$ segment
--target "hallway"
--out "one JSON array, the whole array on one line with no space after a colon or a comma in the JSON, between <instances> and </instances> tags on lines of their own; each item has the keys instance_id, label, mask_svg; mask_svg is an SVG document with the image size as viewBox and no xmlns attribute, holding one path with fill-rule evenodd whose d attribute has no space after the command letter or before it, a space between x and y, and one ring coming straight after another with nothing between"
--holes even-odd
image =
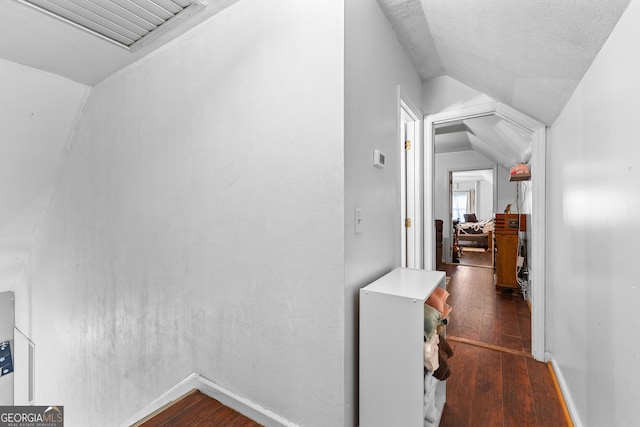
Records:
<instances>
[{"instance_id":1,"label":"hallway","mask_svg":"<svg viewBox=\"0 0 640 427\"><path fill-rule=\"evenodd\" d=\"M493 284L493 270L489 268L473 267L446 263L442 268L451 279L448 288L450 294L448 302L453 307L447 328L447 338L454 351L454 357L450 359L451 376L447 381L447 401L441 422L441 427L486 426L535 426L542 427L571 426L568 415L560 399L548 365L536 361L531 357L530 316L528 305L520 296L507 293L497 293Z\"/></svg>"}]
</instances>

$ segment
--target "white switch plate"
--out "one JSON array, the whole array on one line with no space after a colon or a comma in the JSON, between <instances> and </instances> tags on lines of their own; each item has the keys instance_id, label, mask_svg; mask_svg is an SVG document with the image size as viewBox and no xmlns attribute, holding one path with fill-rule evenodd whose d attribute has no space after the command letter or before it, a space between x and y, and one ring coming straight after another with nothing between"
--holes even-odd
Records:
<instances>
[{"instance_id":1,"label":"white switch plate","mask_svg":"<svg viewBox=\"0 0 640 427\"><path fill-rule=\"evenodd\" d=\"M357 234L362 233L363 229L363 210L360 208L356 208L354 213L355 229L355 233Z\"/></svg>"}]
</instances>

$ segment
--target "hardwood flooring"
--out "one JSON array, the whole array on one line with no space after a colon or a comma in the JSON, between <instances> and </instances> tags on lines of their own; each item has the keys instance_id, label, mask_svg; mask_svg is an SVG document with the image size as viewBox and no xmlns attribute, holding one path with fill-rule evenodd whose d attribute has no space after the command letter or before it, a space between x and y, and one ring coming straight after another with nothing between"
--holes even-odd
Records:
<instances>
[{"instance_id":1,"label":"hardwood flooring","mask_svg":"<svg viewBox=\"0 0 640 427\"><path fill-rule=\"evenodd\" d=\"M488 267L492 267L492 260L491 253L488 249L483 252L479 252L472 249L467 248L463 248L462 254L459 257L459 264L464 265L483 266Z\"/></svg>"},{"instance_id":2,"label":"hardwood flooring","mask_svg":"<svg viewBox=\"0 0 640 427\"><path fill-rule=\"evenodd\" d=\"M484 427L552 427L571 426L558 395L550 372L546 364L527 356L520 356L509 353L449 340L455 355L448 361L452 373L447 382L447 399L440 426L449 427L479 426Z\"/></svg>"},{"instance_id":3,"label":"hardwood flooring","mask_svg":"<svg viewBox=\"0 0 640 427\"><path fill-rule=\"evenodd\" d=\"M210 397L197 390L194 390L150 418L142 422L135 425L135 427L250 427L262 427L261 425Z\"/></svg>"},{"instance_id":4,"label":"hardwood flooring","mask_svg":"<svg viewBox=\"0 0 640 427\"><path fill-rule=\"evenodd\" d=\"M529 305L519 294L506 292L498 293L495 288L492 269L450 264L444 264L443 269L451 279L448 286L449 296L448 303L453 307L447 328L447 335L507 348L512 350L531 353L531 321Z\"/></svg>"},{"instance_id":5,"label":"hardwood flooring","mask_svg":"<svg viewBox=\"0 0 640 427\"><path fill-rule=\"evenodd\" d=\"M447 338L455 354L449 361L451 375L447 381L447 399L440 426L447 427L479 426L486 427L550 427L571 426L563 402L559 399L556 385L549 368L545 363L536 361L531 357L530 312L527 303L517 294L497 293L494 286L492 269L448 264L442 267L451 278L448 288L450 294L448 302L453 307L447 328Z\"/></svg>"}]
</instances>

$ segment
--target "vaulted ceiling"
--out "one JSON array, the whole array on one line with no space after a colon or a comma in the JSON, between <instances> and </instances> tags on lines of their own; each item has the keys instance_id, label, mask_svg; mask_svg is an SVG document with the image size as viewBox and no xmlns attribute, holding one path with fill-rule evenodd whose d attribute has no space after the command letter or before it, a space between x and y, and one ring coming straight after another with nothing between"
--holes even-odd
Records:
<instances>
[{"instance_id":1,"label":"vaulted ceiling","mask_svg":"<svg viewBox=\"0 0 640 427\"><path fill-rule=\"evenodd\" d=\"M378 0L422 80L447 75L472 88L548 124L554 121L630 1L620 0ZM2 0L0 7L0 58L61 76L76 82L92 86L159 47L175 36L240 0L194 0L206 6L204 11L183 21L189 25L169 30L135 50L125 49L25 5L21 0ZM8 141L0 147L0 157L12 165L3 169L4 175L15 171L0 190L0 204L5 210L5 226L0 231L0 282L16 275L31 241L31 233L19 231L34 229L53 189L57 156L42 150L31 150L24 144L17 145ZM502 157L495 162L507 166L527 155L526 136L516 145L519 130L498 121L472 120L458 123L448 129L438 129L438 133L452 141L454 149L474 149L488 156ZM34 201L27 207L15 201L18 194L21 200ZM499 148L485 141L502 141ZM15 150L19 146L25 156L17 156ZM111 0L119 5L130 0ZM36 180L44 185L32 185ZM12 219L21 219L14 224Z\"/></svg>"},{"instance_id":2,"label":"vaulted ceiling","mask_svg":"<svg viewBox=\"0 0 640 427\"><path fill-rule=\"evenodd\" d=\"M630 0L415 0L377 0L423 80L443 75L447 75L474 89L515 108L548 125L554 122L627 6Z\"/></svg>"},{"instance_id":3,"label":"vaulted ceiling","mask_svg":"<svg viewBox=\"0 0 640 427\"><path fill-rule=\"evenodd\" d=\"M178 3L192 2L206 7L198 7L196 12L189 12L179 19L174 20L167 27L155 32L153 40L143 43L135 49L124 48L70 24L28 5L27 1L17 0L3 0L0 9L0 58L65 77L76 82L92 86L119 70L141 58L191 28L223 10L239 0L183 0ZM86 0L75 0L71 2L63 0L26 0L39 4L46 5L59 3L69 5L79 4L85 7L95 7ZM109 2L117 7L121 5L134 4L129 0L110 0Z\"/></svg>"},{"instance_id":4,"label":"vaulted ceiling","mask_svg":"<svg viewBox=\"0 0 640 427\"><path fill-rule=\"evenodd\" d=\"M532 136L530 131L496 115L488 115L446 123L436 126L435 133L434 149L436 154L448 153L473 150L495 163L508 170L517 163L529 163L532 153Z\"/></svg>"},{"instance_id":5,"label":"vaulted ceiling","mask_svg":"<svg viewBox=\"0 0 640 427\"><path fill-rule=\"evenodd\" d=\"M424 81L437 76L447 75L474 89L548 124L554 121L630 1L617 0L377 0ZM23 0L4 0L0 17L0 58L57 74L87 85L94 85L111 74L147 54L179 33L221 11L239 0L189 0L206 5L203 12L190 17L188 24L168 32L134 51L129 51L55 19L26 5ZM27 0L46 3L52 0Z\"/></svg>"}]
</instances>

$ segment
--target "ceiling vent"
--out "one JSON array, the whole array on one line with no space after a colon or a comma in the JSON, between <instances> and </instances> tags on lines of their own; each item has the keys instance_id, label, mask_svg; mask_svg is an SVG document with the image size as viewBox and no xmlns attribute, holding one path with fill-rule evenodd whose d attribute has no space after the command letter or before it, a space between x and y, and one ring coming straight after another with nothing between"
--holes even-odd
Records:
<instances>
[{"instance_id":1,"label":"ceiling vent","mask_svg":"<svg viewBox=\"0 0 640 427\"><path fill-rule=\"evenodd\" d=\"M174 27L179 22L203 9L205 4L203 0L18 0L28 5L127 49L134 50L149 39L153 38L162 31Z\"/></svg>"}]
</instances>

